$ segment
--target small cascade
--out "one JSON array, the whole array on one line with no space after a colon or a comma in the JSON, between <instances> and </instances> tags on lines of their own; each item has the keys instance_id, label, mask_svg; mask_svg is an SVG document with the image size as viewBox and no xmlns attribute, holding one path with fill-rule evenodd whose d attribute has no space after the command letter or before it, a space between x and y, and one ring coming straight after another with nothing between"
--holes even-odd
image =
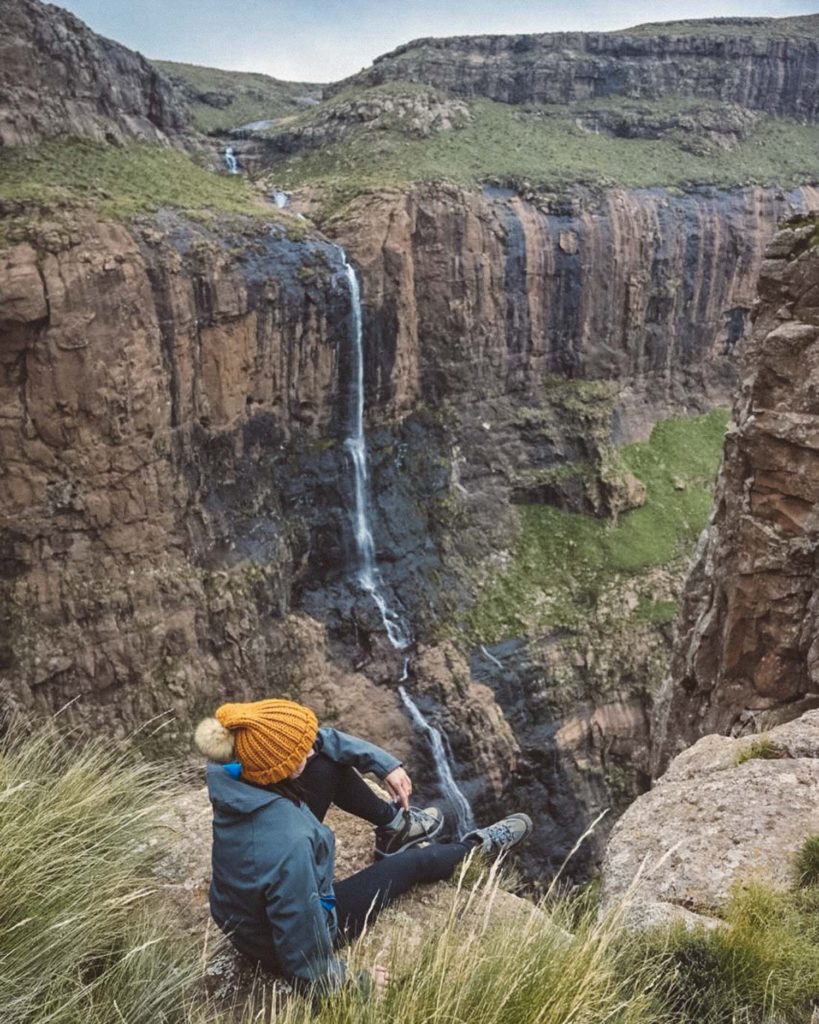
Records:
<instances>
[{"instance_id":1,"label":"small cascade","mask_svg":"<svg viewBox=\"0 0 819 1024\"><path fill-rule=\"evenodd\" d=\"M457 836L461 836L475 827L471 805L455 781L448 758L443 737L440 731L430 724L407 692L402 684L398 689L402 700L417 728L428 736L432 750L435 765L442 791L455 813L457 825ZM407 673L406 665L404 679Z\"/></svg>"},{"instance_id":2,"label":"small cascade","mask_svg":"<svg viewBox=\"0 0 819 1024\"><path fill-rule=\"evenodd\" d=\"M390 607L382 591L382 586L375 559L375 550L369 515L369 485L364 427L364 376L362 314L359 283L355 271L341 250L351 299L352 319L352 367L350 391L350 431L344 445L350 456L353 468L354 504L352 523L358 558L357 578L360 585L372 598L378 608L390 643L399 650L405 649L413 642L409 627L400 614Z\"/></svg>"},{"instance_id":3,"label":"small cascade","mask_svg":"<svg viewBox=\"0 0 819 1024\"><path fill-rule=\"evenodd\" d=\"M270 196L270 197L277 208L282 209L286 208L289 204L289 197L285 192L279 191L273 191Z\"/></svg>"},{"instance_id":4,"label":"small cascade","mask_svg":"<svg viewBox=\"0 0 819 1024\"><path fill-rule=\"evenodd\" d=\"M223 156L226 167L231 174L239 174L240 171L235 153L233 147L229 146L225 148Z\"/></svg>"}]
</instances>

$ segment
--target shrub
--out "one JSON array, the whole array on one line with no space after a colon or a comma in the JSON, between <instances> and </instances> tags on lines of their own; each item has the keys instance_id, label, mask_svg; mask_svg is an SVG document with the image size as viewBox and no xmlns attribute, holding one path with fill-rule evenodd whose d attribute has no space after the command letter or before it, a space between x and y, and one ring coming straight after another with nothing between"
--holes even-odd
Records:
<instances>
[{"instance_id":1,"label":"shrub","mask_svg":"<svg viewBox=\"0 0 819 1024\"><path fill-rule=\"evenodd\" d=\"M798 1024L810 1018L811 1003L819 997L819 926L814 899L805 898L803 894L776 893L757 885L736 891L728 907L723 927L687 931L682 925L665 932L655 932L644 939L649 948L668 957L663 986L666 1018L676 1024Z\"/></svg>"},{"instance_id":2,"label":"shrub","mask_svg":"<svg viewBox=\"0 0 819 1024\"><path fill-rule=\"evenodd\" d=\"M140 1024L182 1021L184 1013L184 992L196 972L196 955L169 913L159 905L149 870L156 846L156 819L172 789L156 769L140 764L97 743L76 750L51 731L0 748L0 1019L5 1024L103 1024L116 1021Z\"/></svg>"},{"instance_id":3,"label":"shrub","mask_svg":"<svg viewBox=\"0 0 819 1024\"><path fill-rule=\"evenodd\" d=\"M795 857L795 870L796 882L799 887L812 887L819 886L819 834L813 834L807 838Z\"/></svg>"},{"instance_id":4,"label":"shrub","mask_svg":"<svg viewBox=\"0 0 819 1024\"><path fill-rule=\"evenodd\" d=\"M779 746L770 739L763 737L753 741L742 749L736 756L735 763L738 766L752 759L781 759L787 756L786 752Z\"/></svg>"}]
</instances>

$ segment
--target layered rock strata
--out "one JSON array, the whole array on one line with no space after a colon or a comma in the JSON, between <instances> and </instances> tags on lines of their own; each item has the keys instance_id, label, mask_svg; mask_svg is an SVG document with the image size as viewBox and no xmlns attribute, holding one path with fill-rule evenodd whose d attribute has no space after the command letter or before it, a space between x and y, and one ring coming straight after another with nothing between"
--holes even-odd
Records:
<instances>
[{"instance_id":1,"label":"layered rock strata","mask_svg":"<svg viewBox=\"0 0 819 1024\"><path fill-rule=\"evenodd\" d=\"M0 145L29 145L51 136L73 136L113 142L129 139L164 142L186 129L189 120L186 107L167 79L139 54L90 31L81 21L62 8L32 0L0 0Z\"/></svg>"},{"instance_id":2,"label":"layered rock strata","mask_svg":"<svg viewBox=\"0 0 819 1024\"><path fill-rule=\"evenodd\" d=\"M659 762L704 733L755 729L759 723L789 717L819 694L816 553L819 524L815 508L819 490L819 455L817 449L819 358L819 236L816 218L808 218L780 233L767 249L761 271L754 330L744 354L743 382L727 438L712 521L704 537L685 590L678 625L679 634L662 713Z\"/></svg>"},{"instance_id":3,"label":"layered rock strata","mask_svg":"<svg viewBox=\"0 0 819 1024\"><path fill-rule=\"evenodd\" d=\"M710 30L708 23L690 25L685 31L645 30L639 34L619 33L563 33L517 36L501 35L418 39L376 60L372 67L347 80L329 87L325 94L333 94L353 84L375 85L398 80L427 84L464 96L483 96L506 103L562 103L608 97L654 98L687 96L732 103L778 115L816 121L819 111L819 27L816 16L785 20L780 33L775 19L753 27L726 24L722 32Z\"/></svg>"}]
</instances>

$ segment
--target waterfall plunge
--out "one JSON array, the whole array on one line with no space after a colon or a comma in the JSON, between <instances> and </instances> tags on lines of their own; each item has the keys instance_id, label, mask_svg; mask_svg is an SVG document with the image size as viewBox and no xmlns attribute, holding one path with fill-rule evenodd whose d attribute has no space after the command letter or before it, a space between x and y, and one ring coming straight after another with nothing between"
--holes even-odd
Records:
<instances>
[{"instance_id":1,"label":"waterfall plunge","mask_svg":"<svg viewBox=\"0 0 819 1024\"><path fill-rule=\"evenodd\" d=\"M454 779L441 732L427 721L402 684L399 688L400 696L415 726L426 734L429 739L435 765L443 792L455 812L458 838L473 829L475 825L471 806Z\"/></svg>"},{"instance_id":2,"label":"waterfall plunge","mask_svg":"<svg viewBox=\"0 0 819 1024\"><path fill-rule=\"evenodd\" d=\"M350 424L345 446L350 455L353 470L354 492L354 506L351 517L358 558L357 578L360 585L372 598L378 608L390 643L398 650L404 650L412 644L412 635L409 626L399 613L389 606L381 588L381 582L375 559L375 549L369 514L369 485L364 427L364 375L362 311L359 283L355 272L342 248L341 252L351 300L352 336L352 366L350 390ZM429 740L442 791L455 813L459 837L474 827L474 821L470 804L455 781L441 732L428 722L404 687L400 684L399 692L414 724ZM401 684L407 680L409 672L409 660L405 659Z\"/></svg>"},{"instance_id":3,"label":"waterfall plunge","mask_svg":"<svg viewBox=\"0 0 819 1024\"><path fill-rule=\"evenodd\" d=\"M345 441L345 447L351 457L354 486L354 506L352 514L352 524L358 557L357 579L363 590L370 595L378 608L390 643L399 650L407 648L412 642L411 630L400 614L390 607L382 591L380 576L375 561L375 550L369 515L369 484L364 426L364 376L362 316L360 290L356 273L342 251L345 273L351 298L352 334L352 367L350 391L351 416L349 428L350 432Z\"/></svg>"}]
</instances>

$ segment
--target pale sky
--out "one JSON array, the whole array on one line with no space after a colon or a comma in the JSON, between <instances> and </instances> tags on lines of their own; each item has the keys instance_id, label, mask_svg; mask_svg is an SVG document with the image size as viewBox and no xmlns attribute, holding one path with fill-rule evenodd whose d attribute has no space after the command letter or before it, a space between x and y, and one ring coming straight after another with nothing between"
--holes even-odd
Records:
<instances>
[{"instance_id":1,"label":"pale sky","mask_svg":"<svg viewBox=\"0 0 819 1024\"><path fill-rule=\"evenodd\" d=\"M75 13L93 29L151 57L235 70L263 72L282 79L319 82L339 80L370 64L376 56L421 36L618 29L645 22L724 16L789 16L819 12L818 0L632 0L486 0L226 0L64 0L59 5Z\"/></svg>"}]
</instances>

